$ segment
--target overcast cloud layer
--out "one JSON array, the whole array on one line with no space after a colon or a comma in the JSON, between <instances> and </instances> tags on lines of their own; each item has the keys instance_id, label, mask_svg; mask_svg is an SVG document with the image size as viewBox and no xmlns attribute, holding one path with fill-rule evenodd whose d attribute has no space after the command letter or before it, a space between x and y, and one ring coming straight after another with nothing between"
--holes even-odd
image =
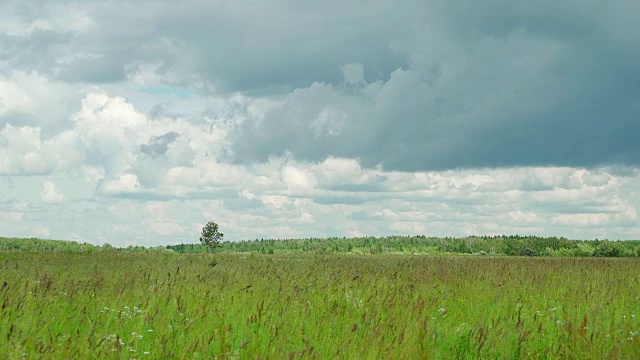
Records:
<instances>
[{"instance_id":1,"label":"overcast cloud layer","mask_svg":"<svg viewBox=\"0 0 640 360\"><path fill-rule=\"evenodd\" d=\"M637 214L640 201L640 3L633 0L595 1L487 1L476 4L463 1L377 1L364 3L336 1L185 1L56 1L0 2L0 235L63 238L99 243L151 245L197 241L199 229L209 219L217 220L230 241L250 238L411 234L451 236L506 233L630 239L640 236Z\"/></svg>"}]
</instances>

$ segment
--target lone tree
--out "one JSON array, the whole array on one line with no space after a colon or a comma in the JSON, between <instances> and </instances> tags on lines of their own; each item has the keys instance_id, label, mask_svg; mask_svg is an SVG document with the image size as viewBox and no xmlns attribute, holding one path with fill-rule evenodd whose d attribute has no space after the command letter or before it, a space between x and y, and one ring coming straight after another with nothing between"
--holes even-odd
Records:
<instances>
[{"instance_id":1,"label":"lone tree","mask_svg":"<svg viewBox=\"0 0 640 360\"><path fill-rule=\"evenodd\" d=\"M223 238L223 233L220 233L218 224L213 221L209 221L202 229L201 237L199 239L201 243L207 247L207 252L213 252L216 248L221 246L221 242Z\"/></svg>"}]
</instances>

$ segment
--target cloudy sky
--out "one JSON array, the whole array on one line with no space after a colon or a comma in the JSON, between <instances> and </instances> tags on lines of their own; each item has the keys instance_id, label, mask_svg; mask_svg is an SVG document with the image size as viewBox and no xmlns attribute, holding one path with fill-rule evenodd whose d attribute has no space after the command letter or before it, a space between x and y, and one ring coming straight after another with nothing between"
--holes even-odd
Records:
<instances>
[{"instance_id":1,"label":"cloudy sky","mask_svg":"<svg viewBox=\"0 0 640 360\"><path fill-rule=\"evenodd\" d=\"M155 245L197 241L202 225L216 219L227 239L413 234L447 236L511 234L621 239L640 238L640 3L636 0L494 0L479 2L458 0L356 1L259 0L123 1L0 0L0 235L78 240L93 243Z\"/></svg>"}]
</instances>

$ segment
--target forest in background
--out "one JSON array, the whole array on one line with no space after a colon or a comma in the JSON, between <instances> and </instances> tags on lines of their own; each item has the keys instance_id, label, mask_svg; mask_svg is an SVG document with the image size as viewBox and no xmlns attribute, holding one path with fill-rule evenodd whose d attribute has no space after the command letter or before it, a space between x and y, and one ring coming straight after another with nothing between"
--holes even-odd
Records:
<instances>
[{"instance_id":1,"label":"forest in background","mask_svg":"<svg viewBox=\"0 0 640 360\"><path fill-rule=\"evenodd\" d=\"M640 240L611 241L607 240L573 240L561 237L514 236L474 236L458 238L419 236L399 236L379 237L286 239L282 240L270 239L259 239L235 242L226 241L221 243L215 252L224 253L286 254L345 254L366 255L389 254L410 254L439 255L456 254L506 256L553 256L576 257L640 257ZM118 248L108 244L100 246L72 241L48 240L33 238L0 238L0 251L38 251L90 253L115 251L120 252L155 253L207 253L207 248L201 244L183 244L151 247L133 246Z\"/></svg>"}]
</instances>

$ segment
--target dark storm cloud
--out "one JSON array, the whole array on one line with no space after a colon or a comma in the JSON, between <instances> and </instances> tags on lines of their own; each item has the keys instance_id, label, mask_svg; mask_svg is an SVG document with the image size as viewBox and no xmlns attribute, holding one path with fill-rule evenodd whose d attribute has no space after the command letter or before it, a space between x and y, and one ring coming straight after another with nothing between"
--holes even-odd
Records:
<instances>
[{"instance_id":1,"label":"dark storm cloud","mask_svg":"<svg viewBox=\"0 0 640 360\"><path fill-rule=\"evenodd\" d=\"M44 5L13 2L11 17L26 27L38 20L54 18L62 13L68 14L70 23L84 16L92 20L81 29L76 31L72 25L45 29L39 28L1 40L4 49L16 49L26 42L30 45L10 53L10 67L29 67L63 80L99 83L124 80L128 66L142 62L160 62L164 73L174 73L169 82L182 85L194 83L217 91L267 95L286 92L319 81L337 82L341 80L340 65L357 60L368 66L372 79L385 76L394 69L407 63L406 58L392 47L414 31L419 24L406 18L415 19L412 7L397 8L394 4L382 2L364 7L332 0L319 6L310 2L290 3L279 1L267 1L259 3L194 1L180 3L163 1L141 3L132 1L68 3L64 1L51 1ZM42 42L43 32L53 39Z\"/></svg>"},{"instance_id":2,"label":"dark storm cloud","mask_svg":"<svg viewBox=\"0 0 640 360\"><path fill-rule=\"evenodd\" d=\"M192 4L178 10L178 15L170 16L161 26L161 30L178 37L186 52L195 58L198 72L213 83L218 91L242 91L249 94L271 95L307 86L316 81L337 82L341 80L340 66L358 60L369 67L371 76L386 77L390 71L405 64L406 60L401 53L392 49L393 45L411 34L418 24L414 21L406 22L407 18L416 19L408 7L400 8L389 2L382 2L365 6L337 1L324 2L322 6L309 2L266 1L254 3L235 3L231 5L219 5Z\"/></svg>"},{"instance_id":3,"label":"dark storm cloud","mask_svg":"<svg viewBox=\"0 0 640 360\"><path fill-rule=\"evenodd\" d=\"M479 3L435 0L402 2L382 1L364 5L353 2L273 1L255 3L194 1L181 3L168 1L146 2L7 2L0 17L5 31L0 31L0 72L9 69L33 70L65 82L102 83L124 81L145 64L157 64L155 75L165 84L193 87L220 94L239 92L251 96L285 96L284 104L269 111L263 119L245 121L232 136L233 161L245 163L267 160L270 156L289 154L301 160L321 161L329 156L356 158L365 166L401 170L415 170L542 165L591 166L639 166L640 148L637 143L640 125L640 8L637 1L517 1L495 0ZM361 64L365 84L342 74L343 65Z\"/></svg>"},{"instance_id":4,"label":"dark storm cloud","mask_svg":"<svg viewBox=\"0 0 640 360\"><path fill-rule=\"evenodd\" d=\"M640 14L638 5L617 1L597 4L569 3L559 6L554 3L505 5L508 2L492 2L487 9L444 5L437 9L443 17L439 22L428 24L412 46L406 49L409 66L393 72L387 81L361 88L361 94L328 84L317 84L290 96L281 107L273 110L258 124L247 121L238 132L235 148L235 161L264 161L269 155L288 154L317 162L329 156L356 157L364 165L411 171L455 168L553 165L590 167L617 164L628 166L640 166L640 146L636 140L640 130L640 68L633 64L640 63L640 26L630 21L630 13ZM325 109L333 109L345 119L333 134L319 134L314 130Z\"/></svg>"}]
</instances>

